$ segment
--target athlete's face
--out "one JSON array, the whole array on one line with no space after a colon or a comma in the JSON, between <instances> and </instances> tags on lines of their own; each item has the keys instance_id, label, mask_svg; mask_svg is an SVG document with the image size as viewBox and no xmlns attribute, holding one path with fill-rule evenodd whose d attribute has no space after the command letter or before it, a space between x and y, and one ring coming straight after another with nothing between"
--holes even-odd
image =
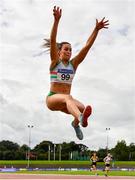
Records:
<instances>
[{"instance_id":1,"label":"athlete's face","mask_svg":"<svg viewBox=\"0 0 135 180\"><path fill-rule=\"evenodd\" d=\"M59 56L61 60L67 60L68 61L71 57L72 53L72 49L70 44L63 44L61 50L59 52Z\"/></svg>"}]
</instances>

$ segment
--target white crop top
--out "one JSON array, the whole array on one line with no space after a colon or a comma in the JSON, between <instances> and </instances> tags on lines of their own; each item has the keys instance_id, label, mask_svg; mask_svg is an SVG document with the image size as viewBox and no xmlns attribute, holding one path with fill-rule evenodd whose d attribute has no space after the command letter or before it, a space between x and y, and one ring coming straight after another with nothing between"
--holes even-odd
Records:
<instances>
[{"instance_id":1,"label":"white crop top","mask_svg":"<svg viewBox=\"0 0 135 180\"><path fill-rule=\"evenodd\" d=\"M71 62L68 63L68 65L64 65L62 61L60 61L50 72L50 76L51 82L65 83L70 84L71 84L75 74L75 71L73 66Z\"/></svg>"}]
</instances>

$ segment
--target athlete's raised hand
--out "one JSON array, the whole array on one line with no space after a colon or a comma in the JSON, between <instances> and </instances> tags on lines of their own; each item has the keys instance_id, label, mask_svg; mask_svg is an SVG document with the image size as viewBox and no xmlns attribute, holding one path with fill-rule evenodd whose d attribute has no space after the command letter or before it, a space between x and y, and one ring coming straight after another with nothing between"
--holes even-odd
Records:
<instances>
[{"instance_id":1,"label":"athlete's raised hand","mask_svg":"<svg viewBox=\"0 0 135 180\"><path fill-rule=\"evenodd\" d=\"M109 20L105 20L105 16L101 21L98 21L96 18L96 29L99 30L103 28L108 28L109 22Z\"/></svg>"},{"instance_id":2,"label":"athlete's raised hand","mask_svg":"<svg viewBox=\"0 0 135 180\"><path fill-rule=\"evenodd\" d=\"M53 14L56 21L60 21L59 20L61 17L62 13L62 9L61 9L58 7L54 6L53 10Z\"/></svg>"}]
</instances>

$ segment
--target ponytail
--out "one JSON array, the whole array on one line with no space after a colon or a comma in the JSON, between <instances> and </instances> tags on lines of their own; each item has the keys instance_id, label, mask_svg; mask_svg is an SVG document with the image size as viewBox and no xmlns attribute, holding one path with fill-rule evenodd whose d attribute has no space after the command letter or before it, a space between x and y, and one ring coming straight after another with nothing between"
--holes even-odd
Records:
<instances>
[{"instance_id":1,"label":"ponytail","mask_svg":"<svg viewBox=\"0 0 135 180\"><path fill-rule=\"evenodd\" d=\"M41 46L44 48L46 48L47 51L50 50L50 45L51 47L50 43L50 39L44 39L45 43Z\"/></svg>"},{"instance_id":2,"label":"ponytail","mask_svg":"<svg viewBox=\"0 0 135 180\"><path fill-rule=\"evenodd\" d=\"M51 45L50 40L51 39L44 39L45 43L43 44L43 48L46 48L48 52L49 49L50 50ZM56 41L56 43L58 50L62 50L61 49L64 43L65 44L71 44L69 42L65 42L57 43Z\"/></svg>"}]
</instances>

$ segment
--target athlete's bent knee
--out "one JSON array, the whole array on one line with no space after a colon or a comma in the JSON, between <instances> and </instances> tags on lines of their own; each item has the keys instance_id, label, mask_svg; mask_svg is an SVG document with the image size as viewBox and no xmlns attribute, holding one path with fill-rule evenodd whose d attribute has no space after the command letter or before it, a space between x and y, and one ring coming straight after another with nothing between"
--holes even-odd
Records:
<instances>
[{"instance_id":1,"label":"athlete's bent knee","mask_svg":"<svg viewBox=\"0 0 135 180\"><path fill-rule=\"evenodd\" d=\"M67 100L73 100L73 97L70 95L66 95L65 98Z\"/></svg>"}]
</instances>

